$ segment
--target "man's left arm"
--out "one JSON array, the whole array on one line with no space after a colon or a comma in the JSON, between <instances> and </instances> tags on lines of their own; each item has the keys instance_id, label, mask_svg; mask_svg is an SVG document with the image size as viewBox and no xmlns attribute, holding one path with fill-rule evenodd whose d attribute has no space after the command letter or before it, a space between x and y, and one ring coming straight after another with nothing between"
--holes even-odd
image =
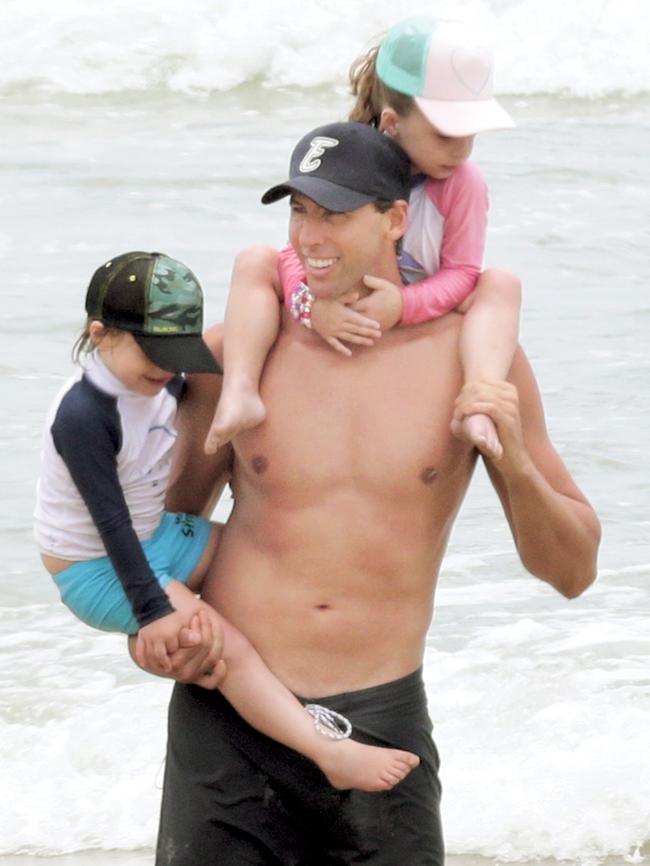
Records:
<instances>
[{"instance_id":1,"label":"man's left arm","mask_svg":"<svg viewBox=\"0 0 650 866\"><path fill-rule=\"evenodd\" d=\"M550 441L547 433L539 390L529 364L523 352L518 350L507 382L488 382L472 384L463 388L455 406L455 417L478 413L487 414L495 422L504 450L503 457L497 463L486 460L486 467L504 508L522 564L533 574L546 581L569 599L579 595L595 580L601 524L591 506L577 486Z\"/></svg>"}]
</instances>

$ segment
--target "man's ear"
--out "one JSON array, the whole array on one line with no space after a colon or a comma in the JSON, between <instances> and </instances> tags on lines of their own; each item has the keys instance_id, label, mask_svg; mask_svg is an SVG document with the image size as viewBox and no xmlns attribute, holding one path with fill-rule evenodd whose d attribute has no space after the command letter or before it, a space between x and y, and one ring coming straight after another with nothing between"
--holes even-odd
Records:
<instances>
[{"instance_id":1,"label":"man's ear","mask_svg":"<svg viewBox=\"0 0 650 866\"><path fill-rule=\"evenodd\" d=\"M392 203L392 207L385 213L388 218L388 235L391 240L395 242L399 240L406 232L408 220L408 203L404 200L398 200Z\"/></svg>"},{"instance_id":2,"label":"man's ear","mask_svg":"<svg viewBox=\"0 0 650 866\"><path fill-rule=\"evenodd\" d=\"M382 111L380 115L379 129L392 137L396 137L398 130L398 125L399 117L393 108L385 107Z\"/></svg>"}]
</instances>

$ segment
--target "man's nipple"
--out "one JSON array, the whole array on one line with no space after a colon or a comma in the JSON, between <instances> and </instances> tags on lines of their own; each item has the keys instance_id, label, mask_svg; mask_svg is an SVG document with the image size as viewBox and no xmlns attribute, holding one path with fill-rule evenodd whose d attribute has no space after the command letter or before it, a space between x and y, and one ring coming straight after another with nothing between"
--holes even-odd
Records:
<instances>
[{"instance_id":1,"label":"man's nipple","mask_svg":"<svg viewBox=\"0 0 650 866\"><path fill-rule=\"evenodd\" d=\"M268 467L268 460L265 456L257 455L252 458L251 463L252 468L255 473L259 475L264 473Z\"/></svg>"},{"instance_id":2,"label":"man's nipple","mask_svg":"<svg viewBox=\"0 0 650 866\"><path fill-rule=\"evenodd\" d=\"M424 468L420 474L420 479L423 483L428 485L433 483L437 477L438 471L435 467L429 466Z\"/></svg>"}]
</instances>

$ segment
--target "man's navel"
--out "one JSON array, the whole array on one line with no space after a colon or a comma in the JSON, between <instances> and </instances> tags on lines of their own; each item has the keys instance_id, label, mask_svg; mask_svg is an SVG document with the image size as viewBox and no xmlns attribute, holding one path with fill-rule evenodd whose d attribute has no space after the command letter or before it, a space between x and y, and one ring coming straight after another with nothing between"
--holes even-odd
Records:
<instances>
[{"instance_id":1,"label":"man's navel","mask_svg":"<svg viewBox=\"0 0 650 866\"><path fill-rule=\"evenodd\" d=\"M432 484L435 480L439 471L434 466L429 466L424 468L420 474L420 480L425 484Z\"/></svg>"}]
</instances>

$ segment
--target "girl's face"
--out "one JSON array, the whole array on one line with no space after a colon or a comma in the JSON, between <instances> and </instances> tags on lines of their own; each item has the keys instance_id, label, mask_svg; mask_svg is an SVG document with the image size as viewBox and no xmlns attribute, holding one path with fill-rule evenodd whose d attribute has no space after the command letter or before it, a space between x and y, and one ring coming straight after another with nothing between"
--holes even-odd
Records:
<instances>
[{"instance_id":1,"label":"girl's face","mask_svg":"<svg viewBox=\"0 0 650 866\"><path fill-rule=\"evenodd\" d=\"M106 366L127 388L139 394L152 397L157 395L167 384L173 378L174 374L159 368L147 357L129 332L118 330L107 330L98 320L90 324L90 335Z\"/></svg>"},{"instance_id":2,"label":"girl's face","mask_svg":"<svg viewBox=\"0 0 650 866\"><path fill-rule=\"evenodd\" d=\"M421 172L434 179L445 179L470 156L474 141L474 136L450 137L442 135L428 120L415 105L413 110L404 116L400 116L391 108L383 109L381 116L381 128L394 138L408 155L415 171Z\"/></svg>"}]
</instances>

